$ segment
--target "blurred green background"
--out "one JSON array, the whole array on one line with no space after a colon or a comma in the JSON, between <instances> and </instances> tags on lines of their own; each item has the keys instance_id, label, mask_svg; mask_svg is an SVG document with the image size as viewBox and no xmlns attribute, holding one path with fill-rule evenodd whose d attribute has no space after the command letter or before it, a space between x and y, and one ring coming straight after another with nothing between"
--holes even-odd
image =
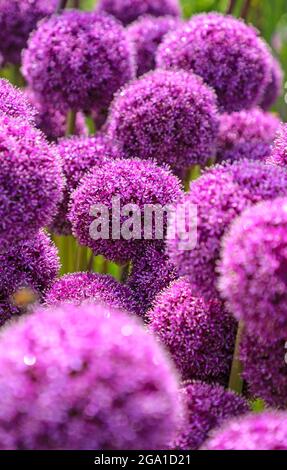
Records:
<instances>
[{"instance_id":1,"label":"blurred green background","mask_svg":"<svg viewBox=\"0 0 287 470\"><path fill-rule=\"evenodd\" d=\"M272 48L275 54L280 60L285 72L285 80L287 80L287 0L251 0L250 5L249 12L247 20L256 26ZM215 10L222 12L226 12L231 0L181 0L184 16L188 18L196 13ZM280 113L284 121L287 121L287 89L287 85L285 91L273 110ZM81 7L88 10L93 9L97 0L81 0ZM240 16L246 0L237 0L234 15Z\"/></svg>"}]
</instances>

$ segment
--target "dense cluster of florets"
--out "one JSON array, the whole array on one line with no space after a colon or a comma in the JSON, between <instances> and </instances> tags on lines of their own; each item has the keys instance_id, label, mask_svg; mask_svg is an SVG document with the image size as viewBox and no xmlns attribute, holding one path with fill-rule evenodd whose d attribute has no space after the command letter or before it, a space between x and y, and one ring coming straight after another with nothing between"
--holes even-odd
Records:
<instances>
[{"instance_id":1,"label":"dense cluster of florets","mask_svg":"<svg viewBox=\"0 0 287 470\"><path fill-rule=\"evenodd\" d=\"M127 158L156 159L159 164L168 164L178 172L195 164L205 164L209 157L214 156L219 123L217 112L215 94L195 75L182 71L177 72L156 70L129 84L117 94L110 111L108 123L108 134L116 142L123 157Z\"/></svg>"},{"instance_id":2,"label":"dense cluster of florets","mask_svg":"<svg viewBox=\"0 0 287 470\"><path fill-rule=\"evenodd\" d=\"M220 118L220 126L218 139L217 162L228 161L236 161L244 158L250 160L259 160L264 162L271 152L271 145L275 139L276 133L280 126L280 119L273 114L264 112L258 108L252 109L254 110L237 112L230 114L222 114Z\"/></svg>"},{"instance_id":3,"label":"dense cluster of florets","mask_svg":"<svg viewBox=\"0 0 287 470\"><path fill-rule=\"evenodd\" d=\"M71 209L69 215L69 219L72 224L73 233L80 243L91 248L96 256L100 254L111 260L122 263L129 261L136 257L139 250L150 244L162 245L162 239L157 241L154 224L148 224L144 221L145 207L149 205L165 207L166 205L175 203L182 195L181 182L168 169L159 167L153 162L136 159L128 160L110 160L98 167L94 167L92 171L84 177L81 183L72 195ZM162 229L163 238L166 230L167 221L164 216ZM150 233L150 239L143 233L146 227ZM99 227L101 231L101 237L97 236ZM132 211L132 221L130 215Z\"/></svg>"},{"instance_id":4,"label":"dense cluster of florets","mask_svg":"<svg viewBox=\"0 0 287 470\"><path fill-rule=\"evenodd\" d=\"M203 295L208 297L217 295L217 266L220 256L221 240L233 220L247 207L263 200L274 199L278 196L283 196L287 194L287 174L283 169L257 162L242 160L233 164L218 165L207 171L197 180L191 184L189 193L185 196L185 200L182 204L187 206L194 205L197 209L197 243L193 250L184 250L181 234L177 234L176 238L168 241L168 250L171 260L178 269L180 275L188 275L195 295ZM185 229L188 234L194 229L194 220L187 220Z\"/></svg>"},{"instance_id":5,"label":"dense cluster of florets","mask_svg":"<svg viewBox=\"0 0 287 470\"><path fill-rule=\"evenodd\" d=\"M77 273L67 274L56 281L48 292L45 298L46 304L49 306L59 305L64 302L72 303L78 305L86 301L91 302L98 302L103 303L110 307L129 312L136 312L136 304L132 290L127 285L119 283L112 276L88 272Z\"/></svg>"},{"instance_id":6,"label":"dense cluster of florets","mask_svg":"<svg viewBox=\"0 0 287 470\"><path fill-rule=\"evenodd\" d=\"M58 254L56 248L49 238L45 233L41 232L28 242L24 242L17 246L12 245L4 252L0 254L0 282L1 304L3 309L0 314L0 325L13 316L21 314L21 306L17 306L17 302L14 296L19 291L23 289L29 289L35 296L37 300L41 299L46 290L50 288L59 272L60 264Z\"/></svg>"},{"instance_id":7,"label":"dense cluster of florets","mask_svg":"<svg viewBox=\"0 0 287 470\"><path fill-rule=\"evenodd\" d=\"M145 16L136 21L129 26L127 30L128 36L135 48L137 68L137 76L140 76L149 71L153 70L156 66L155 57L157 49L164 37L168 32L177 28L181 24L181 20L170 16L157 17Z\"/></svg>"},{"instance_id":8,"label":"dense cluster of florets","mask_svg":"<svg viewBox=\"0 0 287 470\"><path fill-rule=\"evenodd\" d=\"M185 385L181 391L181 398L186 412L186 416L181 429L175 440L170 447L181 450L196 450L200 448L214 429L219 427L228 419L248 413L249 409L248 403L240 396L217 385L211 385L200 382L192 382Z\"/></svg>"},{"instance_id":9,"label":"dense cluster of florets","mask_svg":"<svg viewBox=\"0 0 287 470\"><path fill-rule=\"evenodd\" d=\"M206 301L199 297L194 297L188 279L182 278L175 281L166 289L156 297L153 308L147 315L150 322L150 329L161 341L169 351L184 380L188 379L222 383L226 385L230 371L236 334L236 322L225 309L223 302L217 299Z\"/></svg>"},{"instance_id":10,"label":"dense cluster of florets","mask_svg":"<svg viewBox=\"0 0 287 470\"><path fill-rule=\"evenodd\" d=\"M265 91L262 99L260 105L264 110L268 110L276 101L282 93L283 89L283 80L284 74L281 66L277 59L273 58L272 66L271 79Z\"/></svg>"},{"instance_id":11,"label":"dense cluster of florets","mask_svg":"<svg viewBox=\"0 0 287 470\"><path fill-rule=\"evenodd\" d=\"M230 311L235 315L237 319L243 321L248 332L268 341L274 341L287 338L287 278L286 274L287 262L287 198L264 202L247 210L235 221L223 242L222 260L219 266L220 275L219 286L222 296L227 300Z\"/></svg>"},{"instance_id":12,"label":"dense cluster of florets","mask_svg":"<svg viewBox=\"0 0 287 470\"><path fill-rule=\"evenodd\" d=\"M282 125L278 131L272 150L271 155L267 158L266 162L269 164L280 166L284 168L287 168L287 124L282 124Z\"/></svg>"},{"instance_id":13,"label":"dense cluster of florets","mask_svg":"<svg viewBox=\"0 0 287 470\"><path fill-rule=\"evenodd\" d=\"M158 17L158 16L169 15L179 17L181 13L179 0L99 0L97 10L102 13L109 13L119 19L125 26L143 15L147 15L147 14Z\"/></svg>"},{"instance_id":14,"label":"dense cluster of florets","mask_svg":"<svg viewBox=\"0 0 287 470\"><path fill-rule=\"evenodd\" d=\"M287 413L266 412L259 414L251 414L240 419L233 420L222 429L218 430L210 440L205 445L205 450L251 450L255 451L266 450L287 450Z\"/></svg>"},{"instance_id":15,"label":"dense cluster of florets","mask_svg":"<svg viewBox=\"0 0 287 470\"><path fill-rule=\"evenodd\" d=\"M77 307L70 304L49 311L41 310L4 330L1 337L0 348L1 363L0 376L1 401L0 406L0 449L93 449L97 450L154 449L163 449L174 436L180 411L176 378L171 366L163 351L135 320L117 311L113 311L99 305L85 305Z\"/></svg>"},{"instance_id":16,"label":"dense cluster of florets","mask_svg":"<svg viewBox=\"0 0 287 470\"><path fill-rule=\"evenodd\" d=\"M244 334L241 341L240 348L240 358L243 370L243 377L247 384L249 392L251 396L263 399L267 405L279 409L287 409L287 398L286 394L287 386L287 366L285 356L287 353L285 340L264 343L255 336L251 336Z\"/></svg>"},{"instance_id":17,"label":"dense cluster of florets","mask_svg":"<svg viewBox=\"0 0 287 470\"><path fill-rule=\"evenodd\" d=\"M59 16L55 16L41 23L38 28L30 37L28 46L23 56L23 73L29 85L35 93L39 95L56 107L70 108L76 110L83 110L100 109L108 107L116 91L135 75L135 67L133 53L124 28L111 17L88 12L74 11L66 11Z\"/></svg>"},{"instance_id":18,"label":"dense cluster of florets","mask_svg":"<svg viewBox=\"0 0 287 470\"><path fill-rule=\"evenodd\" d=\"M33 125L35 122L37 112L35 108L31 105L23 92L12 85L9 81L4 79L0 79L0 114L6 114L11 117L20 118L28 122Z\"/></svg>"},{"instance_id":19,"label":"dense cluster of florets","mask_svg":"<svg viewBox=\"0 0 287 470\"><path fill-rule=\"evenodd\" d=\"M60 0L1 0L0 7L0 53L3 55L5 63L19 64L21 60L21 52L26 46L30 33L36 28L38 21L45 17L53 14L56 10Z\"/></svg>"},{"instance_id":20,"label":"dense cluster of florets","mask_svg":"<svg viewBox=\"0 0 287 470\"><path fill-rule=\"evenodd\" d=\"M40 132L21 120L3 115L0 118L0 184L1 188L0 201L0 251L21 241L30 239L37 233L39 229L47 225L55 214L58 205L62 197L63 180L60 160L54 147L49 146Z\"/></svg>"},{"instance_id":21,"label":"dense cluster of florets","mask_svg":"<svg viewBox=\"0 0 287 470\"><path fill-rule=\"evenodd\" d=\"M192 71L202 77L207 84L214 88L217 94L221 111L228 112L239 111L243 109L249 109L259 104L262 98L271 77L272 56L266 45L259 37L256 30L242 21L229 16L215 13L196 15L187 23L173 32L169 33L159 47L157 55L157 66L164 68L181 69Z\"/></svg>"},{"instance_id":22,"label":"dense cluster of florets","mask_svg":"<svg viewBox=\"0 0 287 470\"><path fill-rule=\"evenodd\" d=\"M118 157L118 153L114 145L108 138L100 134L95 137L70 137L60 140L57 146L57 150L61 158L63 166L63 170L65 178L65 186L63 199L56 216L53 221L51 228L53 232L60 234L67 235L71 234L71 225L67 217L69 209L69 205L71 194L77 187L86 173L94 167L101 167L103 163L109 159Z\"/></svg>"}]
</instances>

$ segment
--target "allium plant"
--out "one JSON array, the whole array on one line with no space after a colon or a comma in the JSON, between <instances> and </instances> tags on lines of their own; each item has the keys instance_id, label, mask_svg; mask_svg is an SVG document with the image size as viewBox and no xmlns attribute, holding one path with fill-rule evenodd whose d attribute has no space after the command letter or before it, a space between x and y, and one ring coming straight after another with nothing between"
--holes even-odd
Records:
<instances>
[{"instance_id":1,"label":"allium plant","mask_svg":"<svg viewBox=\"0 0 287 470\"><path fill-rule=\"evenodd\" d=\"M251 450L255 451L266 450L287 450L287 413L272 411L259 414L251 414L240 419L235 419L230 422L214 433L213 437L204 445L204 450Z\"/></svg>"},{"instance_id":2,"label":"allium plant","mask_svg":"<svg viewBox=\"0 0 287 470\"><path fill-rule=\"evenodd\" d=\"M139 17L147 14L158 17L165 15L169 15L179 17L181 13L180 3L179 0L99 0L97 7L97 11L101 13L108 13L114 16L118 19L125 25L130 23Z\"/></svg>"},{"instance_id":3,"label":"allium plant","mask_svg":"<svg viewBox=\"0 0 287 470\"><path fill-rule=\"evenodd\" d=\"M266 159L266 163L279 166L286 168L287 164L287 124L282 124L282 125L278 131L272 150L271 155Z\"/></svg>"},{"instance_id":4,"label":"allium plant","mask_svg":"<svg viewBox=\"0 0 287 470\"><path fill-rule=\"evenodd\" d=\"M193 295L188 279L182 278L175 281L158 295L154 301L154 305L147 315L150 325L150 331L157 336L169 351L184 380L201 380L207 382L215 382L227 385L230 371L234 348L236 332L236 322L226 310L222 301L218 299L214 299L207 301Z\"/></svg>"},{"instance_id":5,"label":"allium plant","mask_svg":"<svg viewBox=\"0 0 287 470\"><path fill-rule=\"evenodd\" d=\"M34 106L30 103L28 99L22 91L11 84L8 80L0 79L0 114L6 114L11 117L20 118L25 121L33 125L35 123L37 116L37 112Z\"/></svg>"},{"instance_id":6,"label":"allium plant","mask_svg":"<svg viewBox=\"0 0 287 470\"><path fill-rule=\"evenodd\" d=\"M182 71L170 71L156 70L127 85L117 94L110 110L107 131L109 136L114 140L124 158L156 159L159 164L169 164L172 169L179 173L195 164L204 165L210 157L214 156L216 149L216 141L219 124L219 119L217 114L216 99L214 92L202 82L200 78L193 74Z\"/></svg>"},{"instance_id":7,"label":"allium plant","mask_svg":"<svg viewBox=\"0 0 287 470\"><path fill-rule=\"evenodd\" d=\"M58 308L40 310L2 331L0 346L0 388L1 392L0 415L0 449L60 449L97 450L164 449L175 435L181 409L178 397L177 377L166 355L157 343L134 318L97 304L78 307L69 304Z\"/></svg>"},{"instance_id":8,"label":"allium plant","mask_svg":"<svg viewBox=\"0 0 287 470\"><path fill-rule=\"evenodd\" d=\"M80 110L90 111L95 108L101 110L108 107L116 91L128 81L135 76L135 66L132 48L127 38L124 28L114 18L104 15L98 15L94 13L71 10L41 22L29 39L28 46L23 55L22 71L29 85L35 93L57 107L63 108L67 107L75 111Z\"/></svg>"},{"instance_id":9,"label":"allium plant","mask_svg":"<svg viewBox=\"0 0 287 470\"><path fill-rule=\"evenodd\" d=\"M164 39L157 52L157 66L167 69L182 69L188 71L192 71L202 77L207 84L214 88L217 94L220 108L223 112L232 112L252 108L260 103L271 78L272 56L266 44L259 36L254 28L231 16L227 16L215 13L197 15L180 28L168 34Z\"/></svg>"},{"instance_id":10,"label":"allium plant","mask_svg":"<svg viewBox=\"0 0 287 470\"><path fill-rule=\"evenodd\" d=\"M287 335L287 278L286 274L287 260L287 197L264 202L246 210L232 225L223 242L221 261L219 268L220 275L219 286L222 295L227 301L229 309L237 319L243 321L246 329L249 333L271 343L281 339L286 341Z\"/></svg>"}]
</instances>

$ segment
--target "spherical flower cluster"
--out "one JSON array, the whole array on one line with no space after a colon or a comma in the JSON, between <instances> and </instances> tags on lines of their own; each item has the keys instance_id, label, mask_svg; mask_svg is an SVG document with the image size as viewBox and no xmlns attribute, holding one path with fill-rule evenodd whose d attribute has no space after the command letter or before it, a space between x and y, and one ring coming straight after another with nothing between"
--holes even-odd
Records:
<instances>
[{"instance_id":1,"label":"spherical flower cluster","mask_svg":"<svg viewBox=\"0 0 287 470\"><path fill-rule=\"evenodd\" d=\"M69 219L72 224L73 233L80 243L91 248L95 255L104 255L107 259L121 263L132 260L137 254L139 250L150 244L162 244L162 240L157 240L154 224L148 224L144 217L146 206L150 205L154 208L175 203L182 195L181 183L167 168L158 167L155 163L138 159L126 160L115 159L108 161L99 167L95 167L89 174L84 177L79 186L72 195L71 209L69 215ZM162 233L164 238L166 228L166 218L163 217ZM150 233L150 238L144 233L144 228Z\"/></svg>"},{"instance_id":2,"label":"spherical flower cluster","mask_svg":"<svg viewBox=\"0 0 287 470\"><path fill-rule=\"evenodd\" d=\"M36 110L30 103L23 92L15 87L8 81L4 79L0 79L0 114L6 114L12 117L19 118L23 119L31 124L35 124L36 114Z\"/></svg>"},{"instance_id":3,"label":"spherical flower cluster","mask_svg":"<svg viewBox=\"0 0 287 470\"><path fill-rule=\"evenodd\" d=\"M267 45L259 37L256 30L236 18L215 13L195 15L191 21L167 35L158 49L157 56L157 66L168 69L172 68L190 70L202 77L207 84L214 88L217 94L221 111L230 112L251 108L259 104L271 77L272 57Z\"/></svg>"},{"instance_id":4,"label":"spherical flower cluster","mask_svg":"<svg viewBox=\"0 0 287 470\"><path fill-rule=\"evenodd\" d=\"M182 204L188 208L193 204L197 210L197 243L193 250L184 249L180 233L172 240L168 241L168 250L171 260L178 269L180 275L187 275L191 282L194 295L202 295L208 297L217 295L217 264L220 257L221 239L234 219L247 207L263 200L273 199L287 194L287 175L283 169L267 165L260 162L243 160L230 164L218 165L207 171L197 180L191 184L190 192L185 196L185 200ZM194 220L187 220L185 222L185 232L190 233L194 228Z\"/></svg>"},{"instance_id":5,"label":"spherical flower cluster","mask_svg":"<svg viewBox=\"0 0 287 470\"><path fill-rule=\"evenodd\" d=\"M181 23L180 19L170 16L156 17L150 16L145 16L131 24L127 29L128 36L135 48L137 68L137 76L140 76L149 71L155 69L156 66L155 59L156 52L159 45L162 41L164 37L168 32L177 28Z\"/></svg>"},{"instance_id":6,"label":"spherical flower cluster","mask_svg":"<svg viewBox=\"0 0 287 470\"><path fill-rule=\"evenodd\" d=\"M133 318L99 305L83 305L79 307L68 304L58 308L47 310L38 310L23 321L13 324L2 332L0 350L1 361L0 372L1 401L0 406L0 449L54 449L100 450L163 449L173 437L181 410L177 395L178 391L177 379L167 358L157 344Z\"/></svg>"},{"instance_id":7,"label":"spherical flower cluster","mask_svg":"<svg viewBox=\"0 0 287 470\"><path fill-rule=\"evenodd\" d=\"M39 20L47 16L51 15L56 11L59 1L55 0L1 0L0 9L0 51L3 56L6 63L20 64L21 60L21 52L26 46L30 34L35 28Z\"/></svg>"},{"instance_id":8,"label":"spherical flower cluster","mask_svg":"<svg viewBox=\"0 0 287 470\"><path fill-rule=\"evenodd\" d=\"M20 315L21 309L14 304L13 295L22 289L30 289L35 295L40 300L45 291L50 288L59 272L60 264L58 254L56 248L49 238L44 232L40 232L30 241L21 243L20 245L11 245L8 250L0 254L0 282L1 304L4 305L0 315L0 326L8 319L14 315Z\"/></svg>"},{"instance_id":9,"label":"spherical flower cluster","mask_svg":"<svg viewBox=\"0 0 287 470\"><path fill-rule=\"evenodd\" d=\"M271 79L266 89L262 99L260 105L264 110L268 110L276 101L282 93L283 87L283 71L281 65L277 59L273 58L272 69Z\"/></svg>"},{"instance_id":10,"label":"spherical flower cluster","mask_svg":"<svg viewBox=\"0 0 287 470\"><path fill-rule=\"evenodd\" d=\"M125 30L117 21L110 17L89 12L70 10L40 23L38 28L31 36L26 50L23 56L23 73L29 85L35 93L39 95L56 107L66 107L76 110L90 110L94 108L100 109L108 107L116 91L135 75L135 67L132 49L126 36Z\"/></svg>"},{"instance_id":11,"label":"spherical flower cluster","mask_svg":"<svg viewBox=\"0 0 287 470\"><path fill-rule=\"evenodd\" d=\"M166 289L156 297L153 309L147 315L150 322L150 329L161 341L169 351L184 380L190 379L227 384L231 366L236 334L236 322L224 308L223 303L216 298L206 302L203 298L193 296L190 284L187 279L182 278L175 281Z\"/></svg>"},{"instance_id":12,"label":"spherical flower cluster","mask_svg":"<svg viewBox=\"0 0 287 470\"><path fill-rule=\"evenodd\" d=\"M248 332L267 341L286 340L287 336L287 277L286 273L287 261L287 198L263 202L245 211L232 225L223 242L221 261L219 268L220 275L219 288L223 297L227 300L229 309L237 319L243 321Z\"/></svg>"},{"instance_id":13,"label":"spherical flower cluster","mask_svg":"<svg viewBox=\"0 0 287 470\"><path fill-rule=\"evenodd\" d=\"M286 168L287 164L287 124L282 124L282 125L278 131L272 150L271 155L265 161L269 164L280 166L284 168Z\"/></svg>"},{"instance_id":14,"label":"spherical flower cluster","mask_svg":"<svg viewBox=\"0 0 287 470\"><path fill-rule=\"evenodd\" d=\"M53 221L51 228L53 232L60 234L67 235L71 234L71 225L67 218L68 211L71 194L77 187L85 174L95 166L100 166L109 158L116 158L117 152L112 142L103 135L100 134L95 137L71 137L60 140L57 147L60 156L63 164L63 170L65 178L65 186L63 199L56 216Z\"/></svg>"},{"instance_id":15,"label":"spherical flower cluster","mask_svg":"<svg viewBox=\"0 0 287 470\"><path fill-rule=\"evenodd\" d=\"M26 89L25 92L27 97L36 110L35 123L36 127L40 129L46 136L49 141L54 141L66 135L67 129L67 122L68 110L58 109L45 102L35 95L31 89ZM82 113L78 112L76 117L75 130L74 135L87 135L87 129L84 116Z\"/></svg>"},{"instance_id":16,"label":"spherical flower cluster","mask_svg":"<svg viewBox=\"0 0 287 470\"><path fill-rule=\"evenodd\" d=\"M209 441L204 445L205 450L250 450L254 451L267 450L287 450L287 413L277 413L273 411L259 414L251 414L240 419L236 419L227 424L223 429L219 429Z\"/></svg>"},{"instance_id":17,"label":"spherical flower cluster","mask_svg":"<svg viewBox=\"0 0 287 470\"><path fill-rule=\"evenodd\" d=\"M108 133L117 144L124 158L132 158L136 156L142 159L156 159L160 164L167 163L174 169L179 171L194 164L204 164L215 152L216 140L219 124L216 105L216 99L213 91L206 86L198 76L182 71L175 72L171 71L156 70L131 83L118 93L112 105L108 122Z\"/></svg>"},{"instance_id":18,"label":"spherical flower cluster","mask_svg":"<svg viewBox=\"0 0 287 470\"><path fill-rule=\"evenodd\" d=\"M74 273L65 275L56 281L46 295L45 299L47 306L57 306L64 302L72 303L79 305L86 301L101 302L110 307L129 312L136 312L136 304L133 298L133 292L127 285L118 283L112 276L86 272L84 273Z\"/></svg>"},{"instance_id":19,"label":"spherical flower cluster","mask_svg":"<svg viewBox=\"0 0 287 470\"><path fill-rule=\"evenodd\" d=\"M211 431L220 426L228 419L248 413L249 409L248 403L240 396L217 385L211 385L200 382L192 382L185 385L181 391L181 398L187 410L187 414L186 419L182 426L178 435L175 440L171 445L171 448L181 450L195 450L199 449L208 437Z\"/></svg>"},{"instance_id":20,"label":"spherical flower cluster","mask_svg":"<svg viewBox=\"0 0 287 470\"><path fill-rule=\"evenodd\" d=\"M287 367L284 355L287 353L285 344L285 340L278 341L265 344L256 337L244 334L241 340L240 349L240 358L243 369L243 377L247 384L249 393L254 397L262 398L266 404L274 408L283 409L287 409L287 398L286 394L287 386Z\"/></svg>"},{"instance_id":21,"label":"spherical flower cluster","mask_svg":"<svg viewBox=\"0 0 287 470\"><path fill-rule=\"evenodd\" d=\"M63 180L60 160L54 147L49 146L40 132L19 119L1 115L0 120L0 184L1 188L0 201L0 251L23 240L31 239L38 231L42 227L46 226L54 216L62 196Z\"/></svg>"},{"instance_id":22,"label":"spherical flower cluster","mask_svg":"<svg viewBox=\"0 0 287 470\"><path fill-rule=\"evenodd\" d=\"M102 13L108 13L114 16L118 19L125 25L130 23L139 17L147 14L158 17L158 16L169 15L177 17L181 15L179 0L99 0L97 10Z\"/></svg>"},{"instance_id":23,"label":"spherical flower cluster","mask_svg":"<svg viewBox=\"0 0 287 470\"><path fill-rule=\"evenodd\" d=\"M264 161L271 154L271 145L275 139L276 133L280 126L280 120L273 114L264 112L258 108L254 108L253 110L236 112L231 114L222 114L220 120L220 127L218 141L217 162L228 161L236 161L245 158L249 160L257 160Z\"/></svg>"},{"instance_id":24,"label":"spherical flower cluster","mask_svg":"<svg viewBox=\"0 0 287 470\"><path fill-rule=\"evenodd\" d=\"M136 312L143 317L151 307L153 301L158 293L168 286L171 282L175 280L178 276L175 268L169 260L168 256L164 252L164 251L150 246L145 249L144 252L140 253L137 258L133 260L132 271L128 279L127 284L133 291L138 307Z\"/></svg>"}]
</instances>

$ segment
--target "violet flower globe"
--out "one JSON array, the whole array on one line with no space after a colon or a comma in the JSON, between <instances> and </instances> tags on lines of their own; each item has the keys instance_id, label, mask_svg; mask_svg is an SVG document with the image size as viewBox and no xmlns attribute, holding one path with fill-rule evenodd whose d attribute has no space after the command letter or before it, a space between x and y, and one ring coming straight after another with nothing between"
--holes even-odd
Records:
<instances>
[{"instance_id":1,"label":"violet flower globe","mask_svg":"<svg viewBox=\"0 0 287 470\"><path fill-rule=\"evenodd\" d=\"M242 377L247 385L249 394L253 397L263 399L268 406L278 409L287 409L287 398L286 394L287 386L287 371L286 360L284 356L286 353L286 341L282 340L273 342L264 343L255 336L251 336L244 334L241 340L240 347L240 360L242 365L243 371Z\"/></svg>"},{"instance_id":2,"label":"violet flower globe","mask_svg":"<svg viewBox=\"0 0 287 470\"><path fill-rule=\"evenodd\" d=\"M224 112L232 112L251 108L259 104L271 77L272 56L265 42L259 38L257 31L252 26L247 26L244 22L233 17L215 13L197 15L184 25L165 37L157 52L157 64L160 68L171 69L182 69L188 71L192 71L203 78L205 82L213 88L217 94L220 108Z\"/></svg>"},{"instance_id":3,"label":"violet flower globe","mask_svg":"<svg viewBox=\"0 0 287 470\"><path fill-rule=\"evenodd\" d=\"M51 288L47 293L45 297L45 303L49 306L57 306L64 302L72 303L79 305L84 302L92 302L104 303L109 307L132 313L136 311L136 304L133 297L133 292L127 285L119 283L112 277L108 275L103 275L96 273L74 273L65 275L54 282Z\"/></svg>"},{"instance_id":4,"label":"violet flower globe","mask_svg":"<svg viewBox=\"0 0 287 470\"><path fill-rule=\"evenodd\" d=\"M129 84L117 94L111 108L107 126L107 133L117 144L122 156L126 158L156 159L159 164L167 164L178 173L194 164L204 165L209 158L215 154L219 122L217 111L215 94L202 81L198 76L182 71L170 71L156 70Z\"/></svg>"},{"instance_id":5,"label":"violet flower globe","mask_svg":"<svg viewBox=\"0 0 287 470\"><path fill-rule=\"evenodd\" d=\"M4 79L0 79L0 114L6 114L11 117L20 118L25 121L33 125L35 123L37 111L30 103L28 99L26 98L25 93L11 84L8 80Z\"/></svg>"},{"instance_id":6,"label":"violet flower globe","mask_svg":"<svg viewBox=\"0 0 287 470\"><path fill-rule=\"evenodd\" d=\"M38 21L45 17L52 15L56 10L58 6L59 0L1 0L0 5L0 53L3 55L5 63L20 64L21 60L21 52L26 46L30 33L36 28Z\"/></svg>"},{"instance_id":7,"label":"violet flower globe","mask_svg":"<svg viewBox=\"0 0 287 470\"><path fill-rule=\"evenodd\" d=\"M21 289L29 289L35 296L38 301L41 300L46 290L50 288L57 276L60 268L60 263L56 247L44 232L41 232L28 242L21 243L19 246L11 245L8 250L0 254L0 281L1 305L6 304L0 314L0 326L9 319L23 313L19 305L18 307L13 296Z\"/></svg>"},{"instance_id":8,"label":"violet flower globe","mask_svg":"<svg viewBox=\"0 0 287 470\"><path fill-rule=\"evenodd\" d=\"M278 131L275 140L272 150L271 155L266 159L266 163L273 165L282 166L280 167L286 168L287 166L287 124L282 124L282 125Z\"/></svg>"},{"instance_id":9,"label":"violet flower globe","mask_svg":"<svg viewBox=\"0 0 287 470\"><path fill-rule=\"evenodd\" d=\"M146 314L150 324L150 331L156 335L169 352L184 380L201 380L207 382L216 382L227 385L232 361L237 326L235 320L226 310L223 303L218 298L207 301L201 298L193 296L191 287L187 279L183 278L175 281L158 295L154 301L154 307Z\"/></svg>"},{"instance_id":10,"label":"violet flower globe","mask_svg":"<svg viewBox=\"0 0 287 470\"><path fill-rule=\"evenodd\" d=\"M287 280L286 276L287 256L287 198L263 202L245 211L233 224L223 240L221 262L219 266L219 288L222 296L227 302L229 309L239 321L243 321L246 329L250 334L269 342L287 339Z\"/></svg>"},{"instance_id":11,"label":"violet flower globe","mask_svg":"<svg viewBox=\"0 0 287 470\"><path fill-rule=\"evenodd\" d=\"M4 115L0 116L0 184L1 188L0 201L0 252L4 251L11 245L33 238L40 228L47 226L55 214L62 197L63 181L61 163L55 148L46 142L42 133L19 119L9 117Z\"/></svg>"},{"instance_id":12,"label":"violet flower globe","mask_svg":"<svg viewBox=\"0 0 287 470\"><path fill-rule=\"evenodd\" d=\"M185 384L181 391L181 398L187 410L187 415L179 432L176 438L171 444L171 449L186 450L195 450L199 449L209 436L210 432L219 427L226 421L234 417L246 414L250 410L246 400L232 391L226 390L222 387L217 385L211 385L200 382L193 382Z\"/></svg>"},{"instance_id":13,"label":"violet flower globe","mask_svg":"<svg viewBox=\"0 0 287 470\"><path fill-rule=\"evenodd\" d=\"M104 135L99 134L95 137L71 137L62 139L58 142L57 149L61 158L63 166L63 170L65 178L65 186L63 199L58 209L58 212L51 225L51 230L55 233L62 235L71 235L71 225L68 219L69 205L72 192L77 188L85 174L95 166L100 166L108 159L115 158L119 155L112 142Z\"/></svg>"},{"instance_id":14,"label":"violet flower globe","mask_svg":"<svg viewBox=\"0 0 287 470\"><path fill-rule=\"evenodd\" d=\"M215 432L212 438L204 444L204 450L251 450L255 451L264 450L287 450L287 413L271 411L258 414L251 414L245 417L233 420L222 428Z\"/></svg>"},{"instance_id":15,"label":"violet flower globe","mask_svg":"<svg viewBox=\"0 0 287 470\"><path fill-rule=\"evenodd\" d=\"M271 79L265 91L262 99L260 105L262 109L266 110L270 109L272 105L276 103L277 100L281 95L283 91L283 83L284 73L282 69L281 65L277 59L273 58L272 69Z\"/></svg>"},{"instance_id":16,"label":"violet flower globe","mask_svg":"<svg viewBox=\"0 0 287 470\"><path fill-rule=\"evenodd\" d=\"M127 33L129 38L135 47L137 68L137 76L141 76L145 73L155 69L156 66L155 59L156 52L159 45L167 33L177 28L181 23L180 19L169 16L156 17L150 16L144 16L131 24L127 29Z\"/></svg>"},{"instance_id":17,"label":"violet flower globe","mask_svg":"<svg viewBox=\"0 0 287 470\"><path fill-rule=\"evenodd\" d=\"M182 234L178 233L175 238L167 241L167 251L173 264L177 267L180 276L189 276L194 295L201 295L207 298L218 296L217 284L218 280L217 266L220 258L221 240L235 218L247 207L263 200L273 199L287 194L287 174L283 169L255 161L242 160L231 164L217 165L206 172L198 179L191 184L190 191L180 204L188 209L191 205L197 207L197 243L193 250L186 249L188 242L182 241ZM185 232L190 234L194 227L194 221L185 218Z\"/></svg>"},{"instance_id":18,"label":"violet flower globe","mask_svg":"<svg viewBox=\"0 0 287 470\"><path fill-rule=\"evenodd\" d=\"M126 160L110 160L98 167L94 167L91 172L82 179L81 183L71 196L71 206L68 218L72 225L73 233L81 245L85 245L92 249L95 255L103 255L109 260L124 264L137 256L138 252L150 244L162 246L167 227L167 217L163 217L162 229L159 238L155 232L154 224L144 222L145 207L149 205L163 207L174 204L183 194L180 181L166 168L159 167L153 162L136 159Z\"/></svg>"},{"instance_id":19,"label":"violet flower globe","mask_svg":"<svg viewBox=\"0 0 287 470\"><path fill-rule=\"evenodd\" d=\"M264 112L259 108L255 108L251 110L237 112L230 114L223 113L220 118L220 124L217 154L216 158L217 162L228 161L236 161L245 158L249 160L259 160L263 162L271 153L271 145L275 139L276 133L280 126L280 121L278 117L270 113Z\"/></svg>"},{"instance_id":20,"label":"violet flower globe","mask_svg":"<svg viewBox=\"0 0 287 470\"><path fill-rule=\"evenodd\" d=\"M130 23L139 17L147 14L158 17L159 16L169 15L177 17L181 16L180 0L99 0L97 7L97 11L104 13L108 13L114 16L125 25Z\"/></svg>"},{"instance_id":21,"label":"violet flower globe","mask_svg":"<svg viewBox=\"0 0 287 470\"><path fill-rule=\"evenodd\" d=\"M159 346L137 321L126 315L99 305L84 305L77 307L70 304L58 308L38 310L33 314L3 330L0 348L1 363L0 368L0 389L2 393L0 407L0 449L24 449L53 450L57 449L100 450L164 449L173 438L181 411L178 395L177 378L168 359Z\"/></svg>"},{"instance_id":22,"label":"violet flower globe","mask_svg":"<svg viewBox=\"0 0 287 470\"><path fill-rule=\"evenodd\" d=\"M109 16L73 10L67 10L60 15L41 22L29 39L28 48L24 51L22 70L28 84L36 94L57 107L89 111L94 108L98 109L107 108L117 90L135 76L135 66L132 48L127 38L124 28L115 20Z\"/></svg>"}]
</instances>

